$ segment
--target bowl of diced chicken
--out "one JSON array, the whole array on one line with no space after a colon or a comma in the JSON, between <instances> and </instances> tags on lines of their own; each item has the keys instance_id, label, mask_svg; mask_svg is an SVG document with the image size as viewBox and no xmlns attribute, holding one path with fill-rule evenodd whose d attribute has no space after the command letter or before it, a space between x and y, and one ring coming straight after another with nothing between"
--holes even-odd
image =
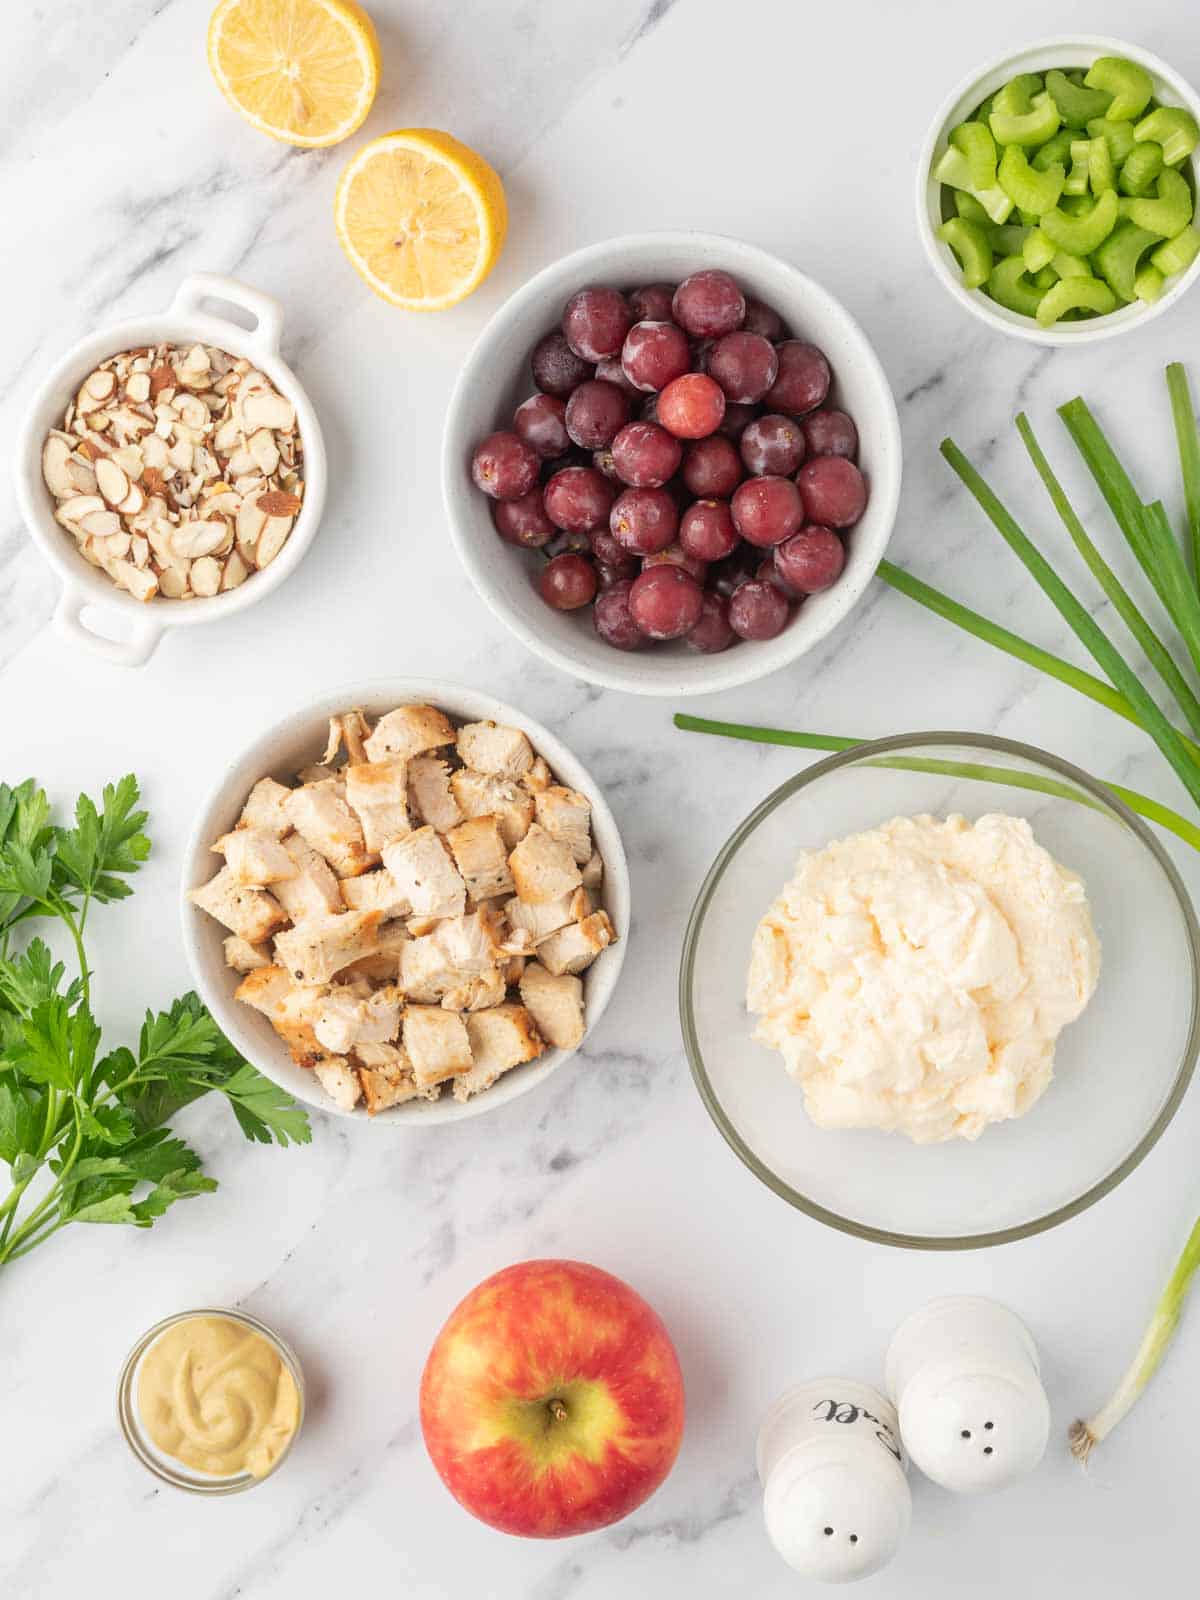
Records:
<instances>
[{"instance_id":1,"label":"bowl of diced chicken","mask_svg":"<svg viewBox=\"0 0 1200 1600\"><path fill-rule=\"evenodd\" d=\"M603 796L582 765L552 734L510 706L471 690L411 679L351 688L277 724L242 755L205 804L194 828L184 865L183 935L199 991L230 1040L265 1074L317 1109L372 1120L427 1123L457 1120L505 1103L535 1087L575 1051L598 1021L617 982L629 920L629 875L617 828Z\"/></svg>"}]
</instances>

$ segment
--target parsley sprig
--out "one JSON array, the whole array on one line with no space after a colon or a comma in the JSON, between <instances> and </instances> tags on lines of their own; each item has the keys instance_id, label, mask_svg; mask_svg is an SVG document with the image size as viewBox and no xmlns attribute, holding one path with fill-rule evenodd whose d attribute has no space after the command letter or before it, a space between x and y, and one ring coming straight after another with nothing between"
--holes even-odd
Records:
<instances>
[{"instance_id":1,"label":"parsley sprig","mask_svg":"<svg viewBox=\"0 0 1200 1600\"><path fill-rule=\"evenodd\" d=\"M194 992L186 994L164 1011L147 1012L136 1044L101 1053L101 1031L91 1010L91 976L84 939L91 908L129 897L132 877L151 851L137 781L130 774L104 789L100 805L81 794L71 828L54 824L47 795L31 779L15 787L0 783L0 1160L10 1168L11 1187L0 1203L0 1265L22 1257L70 1222L121 1223L147 1228L176 1201L215 1190L197 1153L166 1126L176 1111L210 1091L225 1096L246 1138L260 1143L307 1143L311 1135L305 1111L237 1054ZM39 936L28 936L27 923L51 917L66 927L79 970L72 978Z\"/></svg>"}]
</instances>

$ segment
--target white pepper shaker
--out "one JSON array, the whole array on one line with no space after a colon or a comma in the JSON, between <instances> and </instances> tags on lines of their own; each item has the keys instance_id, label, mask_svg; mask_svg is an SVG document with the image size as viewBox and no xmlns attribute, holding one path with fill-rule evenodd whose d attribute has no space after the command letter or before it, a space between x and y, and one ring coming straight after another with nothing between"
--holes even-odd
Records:
<instances>
[{"instance_id":1,"label":"white pepper shaker","mask_svg":"<svg viewBox=\"0 0 1200 1600\"><path fill-rule=\"evenodd\" d=\"M788 1391L776 1402L761 1425L757 1446L757 1468L764 1490L764 1513L768 1534L777 1551L793 1569L822 1582L848 1582L871 1575L891 1560L907 1532L911 1517L911 1500L894 1406L879 1391L855 1381L835 1378L809 1381Z\"/></svg>"},{"instance_id":2,"label":"white pepper shaker","mask_svg":"<svg viewBox=\"0 0 1200 1600\"><path fill-rule=\"evenodd\" d=\"M886 1358L886 1385L898 1411L901 1438L912 1459L926 1475L948 1490L969 1493L985 1492L1007 1486L1034 1469L1044 1456L1050 1429L1049 1404L1040 1379L1038 1356L1033 1338L1019 1318L1005 1306L984 1297L962 1296L935 1300L909 1316L895 1332Z\"/></svg>"}]
</instances>

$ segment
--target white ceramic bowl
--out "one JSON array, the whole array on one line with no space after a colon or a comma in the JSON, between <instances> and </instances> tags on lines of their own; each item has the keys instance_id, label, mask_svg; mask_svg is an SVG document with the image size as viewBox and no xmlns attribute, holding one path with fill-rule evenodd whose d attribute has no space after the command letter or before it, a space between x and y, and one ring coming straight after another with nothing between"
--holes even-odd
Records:
<instances>
[{"instance_id":1,"label":"white ceramic bowl","mask_svg":"<svg viewBox=\"0 0 1200 1600\"><path fill-rule=\"evenodd\" d=\"M951 92L936 114L922 146L916 169L917 225L923 248L935 275L954 299L990 328L1043 345L1062 346L1095 343L1139 326L1171 308L1200 276L1200 257L1181 273L1169 279L1160 300L1150 305L1136 303L1103 316L1041 328L1036 321L997 304L980 290L968 290L962 283L960 268L950 248L935 236L943 219L941 193L943 186L933 179L932 170L947 148L949 133L988 97L1019 73L1086 67L1102 56L1123 56L1141 65L1153 79L1155 99L1161 104L1186 107L1200 122L1200 95L1163 60L1142 48L1119 39L1087 35L1065 35L1042 40L1018 52L1005 54L977 69ZM1195 188L1200 189L1200 149L1187 159Z\"/></svg>"},{"instance_id":2,"label":"white ceramic bowl","mask_svg":"<svg viewBox=\"0 0 1200 1600\"><path fill-rule=\"evenodd\" d=\"M593 837L605 868L600 898L619 935L583 975L586 1026L589 1038L611 998L622 966L630 922L629 870L616 823L600 789L577 757L548 730L513 707L485 693L432 680L400 678L346 686L280 720L237 757L202 805L185 852L181 884L183 940L197 989L225 1034L262 1073L315 1109L374 1125L426 1125L465 1120L514 1100L542 1083L572 1052L552 1049L535 1061L509 1071L490 1089L462 1104L445 1095L433 1102L415 1101L395 1106L372 1118L362 1111L344 1112L334 1105L310 1072L296 1065L266 1018L233 997L240 978L224 962L222 946L227 930L184 898L188 890L208 880L219 865L210 844L234 826L250 788L263 775L290 782L300 768L321 759L331 715L355 706L376 717L406 702L435 704L455 721L489 719L521 728L561 782L584 793L591 802Z\"/></svg>"},{"instance_id":3,"label":"white ceramic bowl","mask_svg":"<svg viewBox=\"0 0 1200 1600\"><path fill-rule=\"evenodd\" d=\"M278 354L284 310L276 300L231 278L198 273L184 279L167 311L129 320L92 333L66 353L40 385L25 420L14 458L16 493L29 533L64 583L53 621L61 632L116 665L137 666L147 661L167 628L193 626L222 619L265 598L297 569L319 526L326 490L325 450L317 416L298 380ZM41 451L47 432L57 425L80 383L99 362L120 351L165 341L209 344L253 362L295 407L304 453L305 499L284 548L266 570L251 574L241 586L217 596L180 601L159 596L145 604L135 599L80 556L72 538L54 519L52 498L41 477ZM86 625L92 611L118 617L123 637L115 639ZM251 330L213 309L222 302L255 319Z\"/></svg>"},{"instance_id":4,"label":"white ceramic bowl","mask_svg":"<svg viewBox=\"0 0 1200 1600\"><path fill-rule=\"evenodd\" d=\"M624 237L589 246L546 267L505 303L481 334L462 371L448 409L443 448L444 495L451 531L461 558L483 600L528 648L565 672L607 688L675 698L719 691L757 680L802 657L849 613L869 582L886 547L896 515L901 475L901 438L894 400L881 364L857 323L828 291L788 263L752 245L706 233L664 232ZM728 270L749 294L774 305L794 335L822 347L834 371L833 399L853 416L860 434L859 460L871 490L865 515L848 536L848 562L834 587L806 601L784 632L771 641L738 643L718 655L700 655L680 641L626 654L604 643L594 631L590 607L574 614L553 611L540 598L532 582L538 559L500 541L492 524L491 502L475 489L469 472L473 447L489 432L508 425L515 406L533 390L528 357L537 339L557 326L564 303L578 288L599 283L628 289L656 281L677 281L702 267Z\"/></svg>"}]
</instances>

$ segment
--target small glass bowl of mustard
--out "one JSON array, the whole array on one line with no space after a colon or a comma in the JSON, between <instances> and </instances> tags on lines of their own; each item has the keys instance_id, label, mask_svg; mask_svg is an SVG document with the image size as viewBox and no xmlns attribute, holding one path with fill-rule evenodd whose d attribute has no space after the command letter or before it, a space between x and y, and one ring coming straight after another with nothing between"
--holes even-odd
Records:
<instances>
[{"instance_id":1,"label":"small glass bowl of mustard","mask_svg":"<svg viewBox=\"0 0 1200 1600\"><path fill-rule=\"evenodd\" d=\"M141 1337L126 1358L118 1383L117 1410L121 1429L134 1455L152 1474L175 1487L201 1495L231 1495L257 1486L275 1473L291 1451L304 1421L305 1395L303 1373L295 1353L281 1337L258 1319L238 1310L203 1308L178 1313L155 1324Z\"/></svg>"}]
</instances>

